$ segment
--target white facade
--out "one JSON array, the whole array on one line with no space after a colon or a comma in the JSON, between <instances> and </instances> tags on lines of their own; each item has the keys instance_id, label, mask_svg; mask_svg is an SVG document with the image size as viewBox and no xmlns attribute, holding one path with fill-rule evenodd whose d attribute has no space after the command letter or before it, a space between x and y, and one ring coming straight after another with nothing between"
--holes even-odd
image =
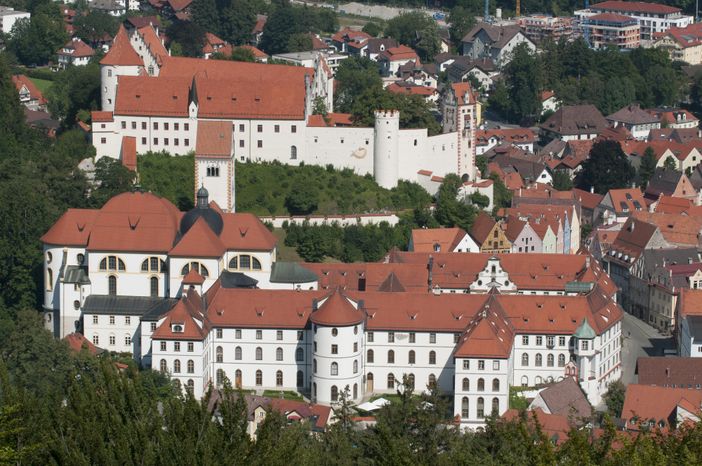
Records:
<instances>
[{"instance_id":1,"label":"white facade","mask_svg":"<svg viewBox=\"0 0 702 466\"><path fill-rule=\"evenodd\" d=\"M15 23L19 20L23 19L30 20L30 13L16 10L10 7L0 6L0 32L4 34L10 34Z\"/></svg>"},{"instance_id":2,"label":"white facade","mask_svg":"<svg viewBox=\"0 0 702 466\"><path fill-rule=\"evenodd\" d=\"M641 41L649 41L653 39L653 34L659 32L664 32L673 27L682 28L689 26L694 22L693 16L683 15L678 8L677 12L665 13L656 13L648 11L637 11L636 5L629 10L625 11L619 9L615 10L611 10L606 8L597 8L596 4L589 9L577 10L574 13L575 18L579 21L598 14L610 12L631 17L638 21L641 32ZM651 3L650 5L656 6L659 4Z\"/></svg>"}]
</instances>

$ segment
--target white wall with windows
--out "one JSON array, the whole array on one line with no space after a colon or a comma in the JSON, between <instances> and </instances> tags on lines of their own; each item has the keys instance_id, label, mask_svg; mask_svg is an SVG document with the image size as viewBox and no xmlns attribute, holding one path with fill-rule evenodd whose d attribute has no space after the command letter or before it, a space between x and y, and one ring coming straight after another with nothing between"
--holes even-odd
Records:
<instances>
[{"instance_id":1,"label":"white wall with windows","mask_svg":"<svg viewBox=\"0 0 702 466\"><path fill-rule=\"evenodd\" d=\"M512 363L511 357L498 359L482 358L456 358L454 394L454 416L460 416L462 428L472 428L484 425L485 420L493 411L501 416L509 407L509 386Z\"/></svg>"},{"instance_id":2,"label":"white wall with windows","mask_svg":"<svg viewBox=\"0 0 702 466\"><path fill-rule=\"evenodd\" d=\"M154 339L152 349L152 369L167 373L185 390L192 390L195 397L199 399L204 395L206 388L204 374L203 341L173 340L162 340Z\"/></svg>"},{"instance_id":3,"label":"white wall with windows","mask_svg":"<svg viewBox=\"0 0 702 466\"><path fill-rule=\"evenodd\" d=\"M514 367L512 384L516 386L529 387L562 380L566 374L566 365L571 359L572 349L571 335L543 334L517 334L514 341Z\"/></svg>"},{"instance_id":4,"label":"white wall with windows","mask_svg":"<svg viewBox=\"0 0 702 466\"><path fill-rule=\"evenodd\" d=\"M110 351L122 353L132 353L138 357L141 353L141 342L140 315L109 314L85 313L83 316L83 333L85 337L95 345Z\"/></svg>"}]
</instances>

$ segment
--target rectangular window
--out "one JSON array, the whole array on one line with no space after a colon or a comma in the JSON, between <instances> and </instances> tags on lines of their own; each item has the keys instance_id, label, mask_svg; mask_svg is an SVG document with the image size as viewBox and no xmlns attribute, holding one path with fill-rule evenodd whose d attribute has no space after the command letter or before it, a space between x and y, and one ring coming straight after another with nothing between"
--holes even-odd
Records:
<instances>
[{"instance_id":1,"label":"rectangular window","mask_svg":"<svg viewBox=\"0 0 702 466\"><path fill-rule=\"evenodd\" d=\"M135 130L137 129L137 126L135 121L134 120L131 124L132 129Z\"/></svg>"},{"instance_id":2,"label":"rectangular window","mask_svg":"<svg viewBox=\"0 0 702 466\"><path fill-rule=\"evenodd\" d=\"M278 330L276 333L276 339L279 340L283 340L283 334L282 330Z\"/></svg>"},{"instance_id":3,"label":"rectangular window","mask_svg":"<svg viewBox=\"0 0 702 466\"><path fill-rule=\"evenodd\" d=\"M260 123L257 127L257 131L258 133L262 133L263 131L263 125L260 125Z\"/></svg>"},{"instance_id":4,"label":"rectangular window","mask_svg":"<svg viewBox=\"0 0 702 466\"><path fill-rule=\"evenodd\" d=\"M125 316L125 325L130 325L130 316Z\"/></svg>"},{"instance_id":5,"label":"rectangular window","mask_svg":"<svg viewBox=\"0 0 702 466\"><path fill-rule=\"evenodd\" d=\"M169 145L169 138L164 138L164 145L167 146Z\"/></svg>"},{"instance_id":6,"label":"rectangular window","mask_svg":"<svg viewBox=\"0 0 702 466\"><path fill-rule=\"evenodd\" d=\"M239 140L239 147L242 148L244 147L244 140Z\"/></svg>"},{"instance_id":7,"label":"rectangular window","mask_svg":"<svg viewBox=\"0 0 702 466\"><path fill-rule=\"evenodd\" d=\"M409 335L409 343L415 343L416 341L416 336L415 332L410 332Z\"/></svg>"},{"instance_id":8,"label":"rectangular window","mask_svg":"<svg viewBox=\"0 0 702 466\"><path fill-rule=\"evenodd\" d=\"M158 145L158 138L153 138L153 143L154 145Z\"/></svg>"},{"instance_id":9,"label":"rectangular window","mask_svg":"<svg viewBox=\"0 0 702 466\"><path fill-rule=\"evenodd\" d=\"M536 339L536 346L542 346L543 344L543 337L541 336L537 336Z\"/></svg>"},{"instance_id":10,"label":"rectangular window","mask_svg":"<svg viewBox=\"0 0 702 466\"><path fill-rule=\"evenodd\" d=\"M374 342L374 333L372 332L368 332L367 335L367 341L370 342Z\"/></svg>"},{"instance_id":11,"label":"rectangular window","mask_svg":"<svg viewBox=\"0 0 702 466\"><path fill-rule=\"evenodd\" d=\"M158 130L158 122L153 122L153 128L154 130Z\"/></svg>"},{"instance_id":12,"label":"rectangular window","mask_svg":"<svg viewBox=\"0 0 702 466\"><path fill-rule=\"evenodd\" d=\"M101 144L106 144L106 138L104 137L102 137L100 141L101 141Z\"/></svg>"},{"instance_id":13,"label":"rectangular window","mask_svg":"<svg viewBox=\"0 0 702 466\"><path fill-rule=\"evenodd\" d=\"M244 124L240 124L239 126L239 130L240 132L244 132L245 130Z\"/></svg>"},{"instance_id":14,"label":"rectangular window","mask_svg":"<svg viewBox=\"0 0 702 466\"><path fill-rule=\"evenodd\" d=\"M166 350L166 343L167 342L163 341L161 342L160 343L160 350L165 352Z\"/></svg>"},{"instance_id":15,"label":"rectangular window","mask_svg":"<svg viewBox=\"0 0 702 466\"><path fill-rule=\"evenodd\" d=\"M296 133L296 125L292 125L291 127L291 131L292 133Z\"/></svg>"},{"instance_id":16,"label":"rectangular window","mask_svg":"<svg viewBox=\"0 0 702 466\"><path fill-rule=\"evenodd\" d=\"M353 349L354 353L357 352L358 352L358 344L359 343L355 342L353 344Z\"/></svg>"},{"instance_id":17,"label":"rectangular window","mask_svg":"<svg viewBox=\"0 0 702 466\"><path fill-rule=\"evenodd\" d=\"M500 370L500 361L498 360L494 360L493 363L493 370L497 370L496 371Z\"/></svg>"},{"instance_id":18,"label":"rectangular window","mask_svg":"<svg viewBox=\"0 0 702 466\"><path fill-rule=\"evenodd\" d=\"M522 344L526 346L530 345L529 344L529 336L523 336L522 339Z\"/></svg>"},{"instance_id":19,"label":"rectangular window","mask_svg":"<svg viewBox=\"0 0 702 466\"><path fill-rule=\"evenodd\" d=\"M124 121L121 122L121 127L122 129L126 129L126 122Z\"/></svg>"},{"instance_id":20,"label":"rectangular window","mask_svg":"<svg viewBox=\"0 0 702 466\"><path fill-rule=\"evenodd\" d=\"M393 343L395 341L395 337L394 332L388 332L388 343Z\"/></svg>"},{"instance_id":21,"label":"rectangular window","mask_svg":"<svg viewBox=\"0 0 702 466\"><path fill-rule=\"evenodd\" d=\"M174 351L176 352L180 352L180 342L174 342Z\"/></svg>"},{"instance_id":22,"label":"rectangular window","mask_svg":"<svg viewBox=\"0 0 702 466\"><path fill-rule=\"evenodd\" d=\"M170 123L166 122L164 124L164 130L167 130L165 131L169 130L169 124Z\"/></svg>"},{"instance_id":23,"label":"rectangular window","mask_svg":"<svg viewBox=\"0 0 702 466\"><path fill-rule=\"evenodd\" d=\"M109 323L110 325L114 325L115 323L115 317L114 315L110 315L109 318Z\"/></svg>"},{"instance_id":24,"label":"rectangular window","mask_svg":"<svg viewBox=\"0 0 702 466\"><path fill-rule=\"evenodd\" d=\"M566 340L565 336L559 336L559 346L565 346L566 342Z\"/></svg>"},{"instance_id":25,"label":"rectangular window","mask_svg":"<svg viewBox=\"0 0 702 466\"><path fill-rule=\"evenodd\" d=\"M141 139L141 143L142 145L146 145L147 144L147 140L146 137L142 137Z\"/></svg>"},{"instance_id":26,"label":"rectangular window","mask_svg":"<svg viewBox=\"0 0 702 466\"><path fill-rule=\"evenodd\" d=\"M546 337L547 347L553 347L555 343L555 337L553 336L548 336Z\"/></svg>"},{"instance_id":27,"label":"rectangular window","mask_svg":"<svg viewBox=\"0 0 702 466\"><path fill-rule=\"evenodd\" d=\"M99 320L99 316L95 315L94 314L92 321L93 319L93 324L96 325L97 325Z\"/></svg>"},{"instance_id":28,"label":"rectangular window","mask_svg":"<svg viewBox=\"0 0 702 466\"><path fill-rule=\"evenodd\" d=\"M459 333L455 333L454 336L454 344L458 342L460 338L460 334Z\"/></svg>"},{"instance_id":29,"label":"rectangular window","mask_svg":"<svg viewBox=\"0 0 702 466\"><path fill-rule=\"evenodd\" d=\"M302 331L298 331L297 334L297 340L299 341L303 341L304 337L304 332Z\"/></svg>"},{"instance_id":30,"label":"rectangular window","mask_svg":"<svg viewBox=\"0 0 702 466\"><path fill-rule=\"evenodd\" d=\"M436 342L436 333L432 333L434 332L430 333L430 342L431 344L435 344Z\"/></svg>"},{"instance_id":31,"label":"rectangular window","mask_svg":"<svg viewBox=\"0 0 702 466\"><path fill-rule=\"evenodd\" d=\"M589 348L589 342L586 340L582 341L581 342L581 349L587 351Z\"/></svg>"},{"instance_id":32,"label":"rectangular window","mask_svg":"<svg viewBox=\"0 0 702 466\"><path fill-rule=\"evenodd\" d=\"M280 131L280 125L276 125L278 124L274 125L274 131L275 133L279 133Z\"/></svg>"},{"instance_id":33,"label":"rectangular window","mask_svg":"<svg viewBox=\"0 0 702 466\"><path fill-rule=\"evenodd\" d=\"M262 148L263 146L263 142L262 140L258 140L257 142L257 146L258 148Z\"/></svg>"},{"instance_id":34,"label":"rectangular window","mask_svg":"<svg viewBox=\"0 0 702 466\"><path fill-rule=\"evenodd\" d=\"M174 123L174 130L177 131L179 130L179 123Z\"/></svg>"},{"instance_id":35,"label":"rectangular window","mask_svg":"<svg viewBox=\"0 0 702 466\"><path fill-rule=\"evenodd\" d=\"M331 354L338 354L338 345L336 344L332 344L331 347Z\"/></svg>"},{"instance_id":36,"label":"rectangular window","mask_svg":"<svg viewBox=\"0 0 702 466\"><path fill-rule=\"evenodd\" d=\"M463 369L465 370L469 370L470 368L470 360L466 359L464 359L463 362Z\"/></svg>"},{"instance_id":37,"label":"rectangular window","mask_svg":"<svg viewBox=\"0 0 702 466\"><path fill-rule=\"evenodd\" d=\"M192 342L188 342L187 345L187 351L189 352L193 352L194 350L194 343Z\"/></svg>"},{"instance_id":38,"label":"rectangular window","mask_svg":"<svg viewBox=\"0 0 702 466\"><path fill-rule=\"evenodd\" d=\"M262 338L262 330L256 330L256 338L257 340L261 340Z\"/></svg>"},{"instance_id":39,"label":"rectangular window","mask_svg":"<svg viewBox=\"0 0 702 466\"><path fill-rule=\"evenodd\" d=\"M142 130L146 130L147 128L147 124L146 122L142 122L141 124L141 128Z\"/></svg>"},{"instance_id":40,"label":"rectangular window","mask_svg":"<svg viewBox=\"0 0 702 466\"><path fill-rule=\"evenodd\" d=\"M478 363L478 370L485 370L485 361L483 360L479 360Z\"/></svg>"},{"instance_id":41,"label":"rectangular window","mask_svg":"<svg viewBox=\"0 0 702 466\"><path fill-rule=\"evenodd\" d=\"M153 322L150 325L151 332L154 332L156 330L157 324Z\"/></svg>"},{"instance_id":42,"label":"rectangular window","mask_svg":"<svg viewBox=\"0 0 702 466\"><path fill-rule=\"evenodd\" d=\"M241 329L235 329L235 339L241 339L242 337L242 333Z\"/></svg>"},{"instance_id":43,"label":"rectangular window","mask_svg":"<svg viewBox=\"0 0 702 466\"><path fill-rule=\"evenodd\" d=\"M187 138L185 139L184 140L184 146L189 147L189 139Z\"/></svg>"},{"instance_id":44,"label":"rectangular window","mask_svg":"<svg viewBox=\"0 0 702 466\"><path fill-rule=\"evenodd\" d=\"M217 328L216 331L216 338L221 339L223 335L222 334L222 330L221 328Z\"/></svg>"},{"instance_id":45,"label":"rectangular window","mask_svg":"<svg viewBox=\"0 0 702 466\"><path fill-rule=\"evenodd\" d=\"M185 131L189 131L189 123L184 123L184 129Z\"/></svg>"}]
</instances>

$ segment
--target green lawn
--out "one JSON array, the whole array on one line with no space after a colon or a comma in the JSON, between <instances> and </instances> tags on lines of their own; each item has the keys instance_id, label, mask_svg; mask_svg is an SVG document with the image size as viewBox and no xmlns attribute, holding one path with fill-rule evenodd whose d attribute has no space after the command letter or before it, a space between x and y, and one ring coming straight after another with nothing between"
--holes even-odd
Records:
<instances>
[{"instance_id":1,"label":"green lawn","mask_svg":"<svg viewBox=\"0 0 702 466\"><path fill-rule=\"evenodd\" d=\"M275 228L272 233L278 238L277 251L277 261L294 262L301 262L302 258L297 254L295 247L285 246L285 240L286 232L281 228Z\"/></svg>"},{"instance_id":2,"label":"green lawn","mask_svg":"<svg viewBox=\"0 0 702 466\"><path fill-rule=\"evenodd\" d=\"M37 87L42 93L44 95L47 91L52 85L52 81L42 79L34 78L30 78L30 79Z\"/></svg>"},{"instance_id":3,"label":"green lawn","mask_svg":"<svg viewBox=\"0 0 702 466\"><path fill-rule=\"evenodd\" d=\"M280 398L281 393L283 394L283 398L287 400L303 401L303 397L299 393L291 391L266 390L265 390L264 389L263 396L270 398Z\"/></svg>"}]
</instances>

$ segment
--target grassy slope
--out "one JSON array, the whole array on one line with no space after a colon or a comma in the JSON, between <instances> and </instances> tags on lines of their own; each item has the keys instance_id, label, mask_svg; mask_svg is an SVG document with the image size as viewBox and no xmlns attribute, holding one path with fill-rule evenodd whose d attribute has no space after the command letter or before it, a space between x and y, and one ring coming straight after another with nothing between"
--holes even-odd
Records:
<instances>
[{"instance_id":1,"label":"grassy slope","mask_svg":"<svg viewBox=\"0 0 702 466\"><path fill-rule=\"evenodd\" d=\"M37 87L44 95L51 86L53 84L52 81L40 79L38 78L30 78L30 79Z\"/></svg>"}]
</instances>

